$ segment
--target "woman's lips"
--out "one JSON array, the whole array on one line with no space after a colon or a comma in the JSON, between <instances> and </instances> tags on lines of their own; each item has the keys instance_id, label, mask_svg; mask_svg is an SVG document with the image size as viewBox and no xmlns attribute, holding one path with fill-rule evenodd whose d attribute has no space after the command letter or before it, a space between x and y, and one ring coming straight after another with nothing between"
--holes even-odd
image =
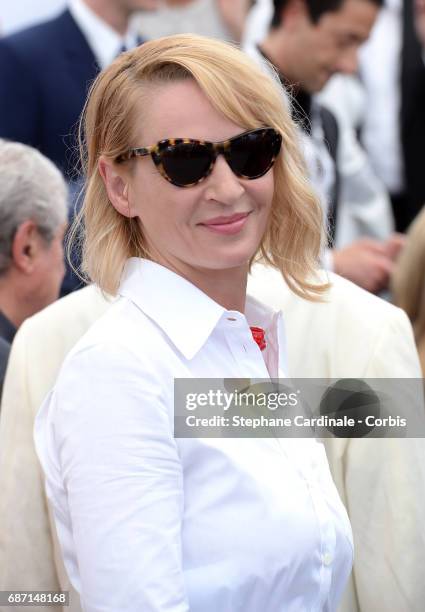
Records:
<instances>
[{"instance_id":1,"label":"woman's lips","mask_svg":"<svg viewBox=\"0 0 425 612\"><path fill-rule=\"evenodd\" d=\"M219 217L205 222L200 224L202 226L213 232L225 235L231 235L236 234L241 231L246 222L247 218L250 213L240 213L242 214L237 214L227 217Z\"/></svg>"}]
</instances>

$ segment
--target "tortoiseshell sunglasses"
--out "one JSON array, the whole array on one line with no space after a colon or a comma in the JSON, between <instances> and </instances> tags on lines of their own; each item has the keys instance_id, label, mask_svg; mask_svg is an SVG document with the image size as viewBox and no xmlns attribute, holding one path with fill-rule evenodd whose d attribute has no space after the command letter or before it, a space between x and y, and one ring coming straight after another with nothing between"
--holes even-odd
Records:
<instances>
[{"instance_id":1,"label":"tortoiseshell sunglasses","mask_svg":"<svg viewBox=\"0 0 425 612\"><path fill-rule=\"evenodd\" d=\"M180 138L162 140L156 144L148 147L133 148L116 158L116 162L124 162L134 157L151 155L152 159L162 176L171 183L180 187L191 187L201 182L211 173L218 155L222 154L232 170L238 177L251 180L261 177L270 170L281 148L282 138L280 134L272 128L261 128L245 132L230 139L220 142L211 142Z\"/></svg>"}]
</instances>

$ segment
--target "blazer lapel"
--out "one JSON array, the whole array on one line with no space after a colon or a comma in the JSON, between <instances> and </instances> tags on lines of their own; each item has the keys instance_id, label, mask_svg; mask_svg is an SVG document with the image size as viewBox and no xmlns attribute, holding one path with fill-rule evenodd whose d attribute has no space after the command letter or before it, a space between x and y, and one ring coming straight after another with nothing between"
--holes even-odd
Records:
<instances>
[{"instance_id":1,"label":"blazer lapel","mask_svg":"<svg viewBox=\"0 0 425 612\"><path fill-rule=\"evenodd\" d=\"M88 43L68 9L60 17L59 25L64 47L65 58L69 75L79 83L85 82L88 84L95 78L100 71L98 63Z\"/></svg>"}]
</instances>

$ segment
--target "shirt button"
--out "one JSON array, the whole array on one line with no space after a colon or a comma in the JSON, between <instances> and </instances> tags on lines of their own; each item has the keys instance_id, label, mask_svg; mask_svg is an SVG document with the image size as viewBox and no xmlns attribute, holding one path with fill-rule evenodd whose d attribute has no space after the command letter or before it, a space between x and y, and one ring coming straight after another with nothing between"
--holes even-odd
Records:
<instances>
[{"instance_id":1,"label":"shirt button","mask_svg":"<svg viewBox=\"0 0 425 612\"><path fill-rule=\"evenodd\" d=\"M331 565L333 559L331 554L329 553L327 553L323 555L323 563L326 567L327 566Z\"/></svg>"}]
</instances>

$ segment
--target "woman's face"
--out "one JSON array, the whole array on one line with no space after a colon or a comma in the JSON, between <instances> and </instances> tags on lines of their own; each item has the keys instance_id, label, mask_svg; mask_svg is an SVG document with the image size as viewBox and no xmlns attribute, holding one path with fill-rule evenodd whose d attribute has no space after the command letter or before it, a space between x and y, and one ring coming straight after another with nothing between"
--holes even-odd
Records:
<instances>
[{"instance_id":1,"label":"woman's face","mask_svg":"<svg viewBox=\"0 0 425 612\"><path fill-rule=\"evenodd\" d=\"M133 168L128 177L128 205L131 215L138 217L150 254L154 260L190 278L190 267L205 271L245 267L258 248L265 230L271 207L274 190L273 170L269 170L264 176L253 180L241 179L233 173L223 156L219 155L211 174L204 180L195 186L183 188L171 184L161 176L150 156L135 158ZM137 146L149 146L163 139L174 138L190 138L215 142L226 140L247 130L246 126L237 125L215 110L193 79L155 86L155 92L146 103L140 105L140 125L136 142Z\"/></svg>"}]
</instances>

